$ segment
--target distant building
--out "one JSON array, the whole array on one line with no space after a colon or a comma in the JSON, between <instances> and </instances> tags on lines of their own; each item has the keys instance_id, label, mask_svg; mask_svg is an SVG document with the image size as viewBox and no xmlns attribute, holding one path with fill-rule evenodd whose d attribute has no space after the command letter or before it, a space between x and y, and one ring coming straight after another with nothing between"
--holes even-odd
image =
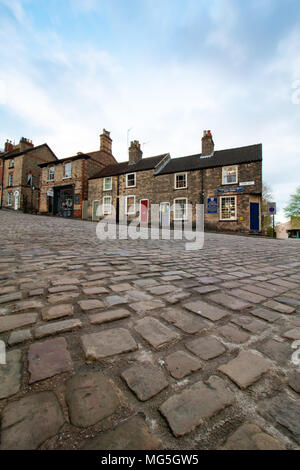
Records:
<instances>
[{"instance_id":1,"label":"distant building","mask_svg":"<svg viewBox=\"0 0 300 470\"><path fill-rule=\"evenodd\" d=\"M112 154L112 140L109 132L104 129L100 137L100 150L87 153L78 152L78 154L73 156L58 160L57 159L40 164L41 172L40 178L41 184L39 212L42 214L48 214L66 217L85 218L85 203L88 199L88 179L100 172L108 165L116 164L116 160Z\"/></svg>"},{"instance_id":2,"label":"distant building","mask_svg":"<svg viewBox=\"0 0 300 470\"><path fill-rule=\"evenodd\" d=\"M40 171L39 164L50 161L57 160L56 156L47 144L39 145L35 147L31 140L21 137L19 144L15 145L10 141L6 140L4 151L0 153L0 207L28 212L30 211L37 212L38 208L39 190L39 175Z\"/></svg>"},{"instance_id":3,"label":"distant building","mask_svg":"<svg viewBox=\"0 0 300 470\"><path fill-rule=\"evenodd\" d=\"M285 223L276 226L276 238L281 239L295 238L300 239L300 217L292 217L291 220Z\"/></svg>"},{"instance_id":4,"label":"distant building","mask_svg":"<svg viewBox=\"0 0 300 470\"><path fill-rule=\"evenodd\" d=\"M262 144L223 150L215 150L211 131L205 131L202 140L202 152L195 155L172 159L168 153L144 159L138 140L131 142L128 161L107 166L89 179L89 188L88 193L89 201L88 216L93 220L98 220L110 213L112 207L116 214L117 222L124 213L130 220L138 216L140 221L146 223L151 222L151 204L158 204L160 208L160 222L164 226L180 220L187 220L187 204L192 204L192 218L195 222L195 204L203 204L205 213L205 228L217 231L228 231L252 233L261 233L262 221L261 201L262 197Z\"/></svg>"}]
</instances>

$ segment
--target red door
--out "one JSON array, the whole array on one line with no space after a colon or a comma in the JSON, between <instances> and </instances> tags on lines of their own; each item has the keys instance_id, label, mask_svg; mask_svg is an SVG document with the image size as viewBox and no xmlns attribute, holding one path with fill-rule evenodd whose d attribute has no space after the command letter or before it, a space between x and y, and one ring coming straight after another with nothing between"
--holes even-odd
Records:
<instances>
[{"instance_id":1,"label":"red door","mask_svg":"<svg viewBox=\"0 0 300 470\"><path fill-rule=\"evenodd\" d=\"M148 200L146 199L140 201L140 222L143 223L147 223L148 221Z\"/></svg>"}]
</instances>

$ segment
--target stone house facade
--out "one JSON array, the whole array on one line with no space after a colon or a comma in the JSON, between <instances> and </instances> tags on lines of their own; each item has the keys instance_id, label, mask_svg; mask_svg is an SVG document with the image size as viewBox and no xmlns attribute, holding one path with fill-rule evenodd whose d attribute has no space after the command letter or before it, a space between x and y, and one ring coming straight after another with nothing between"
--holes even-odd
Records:
<instances>
[{"instance_id":1,"label":"stone house facade","mask_svg":"<svg viewBox=\"0 0 300 470\"><path fill-rule=\"evenodd\" d=\"M104 129L100 137L100 150L87 153L79 153L73 156L58 160L54 160L40 165L40 174L41 186L39 206L39 213L57 215L64 217L84 218L85 201L88 201L88 180L106 167L107 165L116 164L116 160L112 154L112 140L109 132Z\"/></svg>"},{"instance_id":2,"label":"stone house facade","mask_svg":"<svg viewBox=\"0 0 300 470\"><path fill-rule=\"evenodd\" d=\"M48 162L58 158L56 156L47 144L43 144L35 147L31 140L21 137L19 144L15 145L8 141L6 142L4 151L0 156L1 164L0 179L1 183L0 206L4 208L36 213L38 209L38 205L40 185L40 178L39 180L40 169L39 164Z\"/></svg>"},{"instance_id":3,"label":"stone house facade","mask_svg":"<svg viewBox=\"0 0 300 470\"><path fill-rule=\"evenodd\" d=\"M215 151L211 131L204 131L201 154L172 159L166 154L155 157L143 158L139 143L135 141L131 143L128 162L108 166L98 174L90 178L88 195L89 199L88 215L91 220L98 220L107 215L115 216L117 221L126 213L129 220L138 217L140 222L147 223L151 222L151 205L156 204L160 207L158 216L161 226L173 225L175 221L185 220L190 217L195 224L196 204L203 204L205 229L217 231L228 231L252 233L260 233L262 216L261 206L262 190L262 145L260 144L237 148ZM192 212L188 215L188 204L192 204Z\"/></svg>"}]
</instances>

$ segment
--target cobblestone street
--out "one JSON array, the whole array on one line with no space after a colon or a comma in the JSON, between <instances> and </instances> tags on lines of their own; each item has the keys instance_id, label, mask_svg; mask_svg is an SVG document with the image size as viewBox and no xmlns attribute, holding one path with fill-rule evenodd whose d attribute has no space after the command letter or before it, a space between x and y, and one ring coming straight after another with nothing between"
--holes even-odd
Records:
<instances>
[{"instance_id":1,"label":"cobblestone street","mask_svg":"<svg viewBox=\"0 0 300 470\"><path fill-rule=\"evenodd\" d=\"M6 365L0 365L1 449L268 449L295 449L300 447L300 244L298 240L282 240L206 233L204 249L186 252L183 241L129 240L102 242L96 239L96 223L0 211L0 339L6 344Z\"/></svg>"}]
</instances>

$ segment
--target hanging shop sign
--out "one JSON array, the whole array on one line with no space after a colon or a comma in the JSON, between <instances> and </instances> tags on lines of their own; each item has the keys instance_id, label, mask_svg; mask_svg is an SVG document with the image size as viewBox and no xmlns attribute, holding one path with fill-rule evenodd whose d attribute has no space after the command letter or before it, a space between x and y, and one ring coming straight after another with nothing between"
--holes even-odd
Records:
<instances>
[{"instance_id":1,"label":"hanging shop sign","mask_svg":"<svg viewBox=\"0 0 300 470\"><path fill-rule=\"evenodd\" d=\"M52 197L54 196L54 194L53 190L48 190L47 192L47 196Z\"/></svg>"}]
</instances>

